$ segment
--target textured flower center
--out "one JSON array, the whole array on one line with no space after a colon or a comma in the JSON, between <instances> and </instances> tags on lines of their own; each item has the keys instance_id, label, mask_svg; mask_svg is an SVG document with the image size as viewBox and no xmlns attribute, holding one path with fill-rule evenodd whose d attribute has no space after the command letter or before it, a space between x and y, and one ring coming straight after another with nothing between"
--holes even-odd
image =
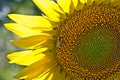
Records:
<instances>
[{"instance_id":1,"label":"textured flower center","mask_svg":"<svg viewBox=\"0 0 120 80\"><path fill-rule=\"evenodd\" d=\"M118 44L119 44L120 40L119 41L120 35L116 32L119 32L113 29L109 27L111 26L102 25L104 26L99 25L95 25L93 28L86 32L82 35L78 35L77 40L76 38L76 42L74 46L73 53L73 54L78 57L75 58L77 59L76 62L83 65L79 65L89 70L90 71L99 71L103 70L99 68L103 67L101 68L112 67L114 65L114 60L111 59L117 59L116 56L119 56L119 51L116 49L120 49ZM111 61L109 64L108 61ZM111 65L112 63L113 65Z\"/></svg>"},{"instance_id":2,"label":"textured flower center","mask_svg":"<svg viewBox=\"0 0 120 80\"><path fill-rule=\"evenodd\" d=\"M95 5L93 4L92 6L86 7L79 11L74 13L75 14L70 15L70 17L64 21L64 22L60 27L58 31L58 36L56 50L56 55L59 63L66 72L70 77L76 80L83 79L94 80L98 79L101 80L106 79L110 77L119 72L120 72L120 44L119 46L120 40L120 35L119 31L120 27L120 12L118 8L105 4Z\"/></svg>"}]
</instances>

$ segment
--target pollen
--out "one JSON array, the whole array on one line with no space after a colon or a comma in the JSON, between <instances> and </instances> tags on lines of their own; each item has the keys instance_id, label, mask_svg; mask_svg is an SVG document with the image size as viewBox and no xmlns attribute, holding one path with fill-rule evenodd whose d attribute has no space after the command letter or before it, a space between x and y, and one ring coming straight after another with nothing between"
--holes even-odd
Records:
<instances>
[{"instance_id":1,"label":"pollen","mask_svg":"<svg viewBox=\"0 0 120 80\"><path fill-rule=\"evenodd\" d=\"M101 80L105 79L105 80L116 74L120 72L120 27L120 9L108 4L106 4L102 3L98 5L94 4L90 6L85 6L82 10L76 11L72 14L65 20L61 24L58 30L57 35L56 44L58 44L55 51L56 53L56 57L59 64L65 71L67 74L68 75L75 80Z\"/></svg>"}]
</instances>

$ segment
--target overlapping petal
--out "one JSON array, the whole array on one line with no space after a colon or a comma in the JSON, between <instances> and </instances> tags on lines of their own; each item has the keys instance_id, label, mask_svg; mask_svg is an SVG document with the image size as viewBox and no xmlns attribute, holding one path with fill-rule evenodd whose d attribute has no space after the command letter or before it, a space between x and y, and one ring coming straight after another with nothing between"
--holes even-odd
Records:
<instances>
[{"instance_id":1,"label":"overlapping petal","mask_svg":"<svg viewBox=\"0 0 120 80\"><path fill-rule=\"evenodd\" d=\"M41 10L42 10L47 17L52 21L59 22L60 21L59 16L60 18L60 14L58 13L57 12L57 11L63 13L61 9L60 9L56 3L51 0L33 0L33 1L40 9Z\"/></svg>"},{"instance_id":2,"label":"overlapping petal","mask_svg":"<svg viewBox=\"0 0 120 80\"><path fill-rule=\"evenodd\" d=\"M42 52L46 51L48 49L46 48L39 48L41 49L33 50L29 50L18 52L14 52L6 56L11 60L9 63L15 63L21 65L27 66L30 65L35 62L41 59L45 56Z\"/></svg>"},{"instance_id":3,"label":"overlapping petal","mask_svg":"<svg viewBox=\"0 0 120 80\"><path fill-rule=\"evenodd\" d=\"M72 0L73 4L74 4L74 8L76 8L78 4L78 0Z\"/></svg>"},{"instance_id":4,"label":"overlapping petal","mask_svg":"<svg viewBox=\"0 0 120 80\"><path fill-rule=\"evenodd\" d=\"M52 25L45 17L41 16L31 16L19 14L10 14L7 16L16 22L21 24L27 27L34 29L34 28L41 29L41 30L44 29L52 29Z\"/></svg>"},{"instance_id":5,"label":"overlapping petal","mask_svg":"<svg viewBox=\"0 0 120 80\"><path fill-rule=\"evenodd\" d=\"M87 3L87 0L79 0L80 2L84 4Z\"/></svg>"},{"instance_id":6,"label":"overlapping petal","mask_svg":"<svg viewBox=\"0 0 120 80\"><path fill-rule=\"evenodd\" d=\"M48 55L46 56L42 59L37 62L32 64L24 69L18 74L14 77L18 79L25 77L26 77L26 80L30 80L34 78L39 76L41 74L47 71L47 72L51 69L55 67L57 64L55 60L52 59L54 59L53 55Z\"/></svg>"},{"instance_id":7,"label":"overlapping petal","mask_svg":"<svg viewBox=\"0 0 120 80\"><path fill-rule=\"evenodd\" d=\"M82 10L84 6L84 4L80 1L78 1L78 6L77 4L76 10Z\"/></svg>"},{"instance_id":8,"label":"overlapping petal","mask_svg":"<svg viewBox=\"0 0 120 80\"><path fill-rule=\"evenodd\" d=\"M90 6L95 0L87 0L87 4L86 5Z\"/></svg>"},{"instance_id":9,"label":"overlapping petal","mask_svg":"<svg viewBox=\"0 0 120 80\"><path fill-rule=\"evenodd\" d=\"M33 36L19 39L13 40L12 39L12 43L18 46L19 47L29 49L34 49L38 46L40 46L40 44L44 43L46 40L50 38L50 36L46 35L35 35L37 36Z\"/></svg>"},{"instance_id":10,"label":"overlapping petal","mask_svg":"<svg viewBox=\"0 0 120 80\"><path fill-rule=\"evenodd\" d=\"M61 70L60 66L56 66L58 67L54 68L53 72L53 76L51 80L61 80L61 75L60 70Z\"/></svg>"},{"instance_id":11,"label":"overlapping petal","mask_svg":"<svg viewBox=\"0 0 120 80\"><path fill-rule=\"evenodd\" d=\"M46 71L40 75L39 76L32 79L33 80L51 80L51 76L49 72L47 71Z\"/></svg>"},{"instance_id":12,"label":"overlapping petal","mask_svg":"<svg viewBox=\"0 0 120 80\"><path fill-rule=\"evenodd\" d=\"M57 0L58 5L60 6L65 13L69 13L70 11L71 0ZM74 2L75 4L75 1Z\"/></svg>"},{"instance_id":13,"label":"overlapping petal","mask_svg":"<svg viewBox=\"0 0 120 80\"><path fill-rule=\"evenodd\" d=\"M26 37L30 36L44 34L40 32L42 32L42 31L35 29L36 30L32 29L31 29L23 25L16 23L7 23L3 25L10 31L19 36L23 38Z\"/></svg>"}]
</instances>

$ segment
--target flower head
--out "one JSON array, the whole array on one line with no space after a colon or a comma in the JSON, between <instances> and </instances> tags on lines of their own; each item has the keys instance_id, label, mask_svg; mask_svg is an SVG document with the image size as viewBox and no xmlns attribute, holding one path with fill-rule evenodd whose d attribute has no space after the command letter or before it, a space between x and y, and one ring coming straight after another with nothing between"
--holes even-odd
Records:
<instances>
[{"instance_id":1,"label":"flower head","mask_svg":"<svg viewBox=\"0 0 120 80\"><path fill-rule=\"evenodd\" d=\"M120 40L120 1L118 0L55 0L57 1L49 0L33 0L33 1L40 9L43 13L43 15L41 16L30 16L18 14L10 14L8 15L11 19L15 21L15 23L6 23L5 26L6 28L14 33L19 36L20 36L20 38L15 40L12 40L12 43L20 47L25 49L25 51L17 52L12 53L7 56L10 60L9 64L10 63L15 63L20 65L27 66L26 67L14 77L18 79L35 80L90 80L119 80L120 78L120 44L119 46Z\"/></svg>"}]
</instances>

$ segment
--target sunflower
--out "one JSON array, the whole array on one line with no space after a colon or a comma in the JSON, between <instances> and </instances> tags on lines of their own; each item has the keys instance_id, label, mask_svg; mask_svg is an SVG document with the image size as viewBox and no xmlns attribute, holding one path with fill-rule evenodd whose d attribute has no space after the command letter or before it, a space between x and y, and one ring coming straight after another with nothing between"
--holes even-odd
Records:
<instances>
[{"instance_id":1,"label":"sunflower","mask_svg":"<svg viewBox=\"0 0 120 80\"><path fill-rule=\"evenodd\" d=\"M12 23L7 23L6 22L5 27L12 32L20 37L19 39L12 40L12 43L21 48L25 49L24 51L16 52L14 52L6 56L10 59L10 63L14 63L20 65L26 66L25 68L16 75L14 77L18 79L33 80L120 80L120 24L120 1L118 0L33 0L33 1L38 7L43 12L41 16L30 16L19 14L10 14L7 16L16 22Z\"/></svg>"}]
</instances>

